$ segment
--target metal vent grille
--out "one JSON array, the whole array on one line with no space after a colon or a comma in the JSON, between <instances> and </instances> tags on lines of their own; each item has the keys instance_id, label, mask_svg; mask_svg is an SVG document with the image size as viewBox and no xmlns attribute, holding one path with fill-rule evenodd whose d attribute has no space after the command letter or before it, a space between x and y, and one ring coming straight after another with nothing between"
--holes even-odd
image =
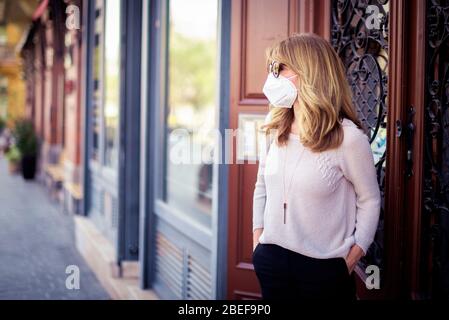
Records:
<instances>
[{"instance_id":1,"label":"metal vent grille","mask_svg":"<svg viewBox=\"0 0 449 320\"><path fill-rule=\"evenodd\" d=\"M164 283L175 295L178 299L183 299L183 254L181 250L176 247L164 236L160 233L158 233L156 239L156 273Z\"/></svg>"},{"instance_id":2,"label":"metal vent grille","mask_svg":"<svg viewBox=\"0 0 449 320\"><path fill-rule=\"evenodd\" d=\"M196 261L191 255L187 255L187 268L186 291L186 299L200 300L204 300L211 299L212 294L211 291L211 285L212 285L210 273L204 268L199 264Z\"/></svg>"},{"instance_id":3,"label":"metal vent grille","mask_svg":"<svg viewBox=\"0 0 449 320\"><path fill-rule=\"evenodd\" d=\"M176 299L201 300L211 299L212 295L212 284L210 272L203 266L199 263L195 257L188 253L187 249L182 249L173 244L169 239L162 234L158 232L156 238L156 275L174 295Z\"/></svg>"}]
</instances>

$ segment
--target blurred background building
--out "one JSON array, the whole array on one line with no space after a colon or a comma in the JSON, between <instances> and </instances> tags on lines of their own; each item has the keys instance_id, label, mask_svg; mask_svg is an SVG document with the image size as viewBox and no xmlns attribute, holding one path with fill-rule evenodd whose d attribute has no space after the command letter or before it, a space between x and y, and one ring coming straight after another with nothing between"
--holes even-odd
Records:
<instances>
[{"instance_id":1,"label":"blurred background building","mask_svg":"<svg viewBox=\"0 0 449 320\"><path fill-rule=\"evenodd\" d=\"M38 1L28 0L8 2L4 1L0 2L0 116L4 119L9 119L10 125L13 118L17 118L25 114L25 86L22 77L22 62L17 53L17 48L20 44L23 34L28 27L30 18L33 13L34 8Z\"/></svg>"},{"instance_id":2,"label":"blurred background building","mask_svg":"<svg viewBox=\"0 0 449 320\"><path fill-rule=\"evenodd\" d=\"M419 299L449 297L449 45L449 1L413 0L337 1L333 0L77 0L4 1L0 2L0 115L12 126L15 119L25 115L32 120L40 142L37 176L66 213L75 214L77 247L113 297L146 298L150 288L162 299L252 299L260 297L260 289L251 263L252 245L252 195L258 166L250 161L256 158L260 136L256 131L268 110L267 101L261 91L266 75L265 48L295 32L315 32L330 41L344 62L358 112L370 138L383 200L381 217L375 241L356 270L359 298L406 298ZM174 147L187 140L193 150L205 150L207 160L177 164L171 158ZM226 128L243 130L247 138L242 146L233 141L231 158L218 146L214 128L221 134L223 144ZM381 290L367 290L364 284L365 268L373 263L381 269ZM213 157L220 159L222 164L213 164ZM183 135L175 135L178 129L183 129ZM244 162L236 165L236 157Z\"/></svg>"}]
</instances>

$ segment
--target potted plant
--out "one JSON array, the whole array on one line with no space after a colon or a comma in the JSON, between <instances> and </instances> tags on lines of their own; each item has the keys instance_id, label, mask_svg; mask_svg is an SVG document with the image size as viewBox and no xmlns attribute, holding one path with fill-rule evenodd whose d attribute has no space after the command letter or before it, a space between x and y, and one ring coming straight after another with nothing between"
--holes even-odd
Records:
<instances>
[{"instance_id":1,"label":"potted plant","mask_svg":"<svg viewBox=\"0 0 449 320\"><path fill-rule=\"evenodd\" d=\"M19 164L21 163L21 155L19 149L14 145L9 148L10 149L6 152L5 156L8 161L8 166L10 174L17 174L20 168Z\"/></svg>"},{"instance_id":2,"label":"potted plant","mask_svg":"<svg viewBox=\"0 0 449 320\"><path fill-rule=\"evenodd\" d=\"M36 173L37 161L38 143L38 139L34 129L33 123L29 120L25 119L21 119L16 122L15 126L14 135L17 147L19 149L21 156L21 164L22 174L25 180L29 180L34 179Z\"/></svg>"},{"instance_id":3,"label":"potted plant","mask_svg":"<svg viewBox=\"0 0 449 320\"><path fill-rule=\"evenodd\" d=\"M6 121L1 117L0 118L0 135L2 135L4 128L5 130L6 125Z\"/></svg>"}]
</instances>

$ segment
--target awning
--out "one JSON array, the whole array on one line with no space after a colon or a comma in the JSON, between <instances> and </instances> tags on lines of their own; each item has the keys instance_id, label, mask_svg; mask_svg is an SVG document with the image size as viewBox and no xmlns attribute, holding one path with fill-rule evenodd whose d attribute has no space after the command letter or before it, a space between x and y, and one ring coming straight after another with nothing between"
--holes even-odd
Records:
<instances>
[{"instance_id":1,"label":"awning","mask_svg":"<svg viewBox=\"0 0 449 320\"><path fill-rule=\"evenodd\" d=\"M48 6L49 0L43 0L39 5L33 14L32 19L34 21L35 21L40 18L47 8Z\"/></svg>"}]
</instances>

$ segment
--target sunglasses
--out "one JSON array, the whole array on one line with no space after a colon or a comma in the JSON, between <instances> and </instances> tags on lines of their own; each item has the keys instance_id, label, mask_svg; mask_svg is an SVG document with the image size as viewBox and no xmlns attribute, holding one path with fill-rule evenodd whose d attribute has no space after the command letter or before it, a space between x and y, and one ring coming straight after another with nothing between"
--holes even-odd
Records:
<instances>
[{"instance_id":1,"label":"sunglasses","mask_svg":"<svg viewBox=\"0 0 449 320\"><path fill-rule=\"evenodd\" d=\"M279 77L280 72L284 69L285 65L277 61L273 61L269 64L269 68L268 72L273 74L274 77L277 78Z\"/></svg>"}]
</instances>

